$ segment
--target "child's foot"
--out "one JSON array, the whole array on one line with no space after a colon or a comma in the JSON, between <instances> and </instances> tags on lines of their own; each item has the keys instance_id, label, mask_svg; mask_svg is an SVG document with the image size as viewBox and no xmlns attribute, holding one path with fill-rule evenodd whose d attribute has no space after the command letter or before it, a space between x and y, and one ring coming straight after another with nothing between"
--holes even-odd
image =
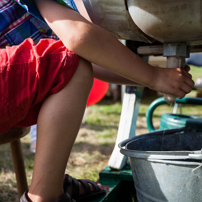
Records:
<instances>
[{"instance_id":1,"label":"child's foot","mask_svg":"<svg viewBox=\"0 0 202 202\"><path fill-rule=\"evenodd\" d=\"M63 185L64 191L64 192L67 191L72 198L78 202L82 202L87 201L93 198L95 198L102 195L107 193L108 189L108 186L104 186L98 183L98 184L94 182L89 180L84 180L78 179L73 178L67 174L66 173Z\"/></svg>"},{"instance_id":2,"label":"child's foot","mask_svg":"<svg viewBox=\"0 0 202 202\"><path fill-rule=\"evenodd\" d=\"M69 194L65 193L64 195L59 198L57 202L76 202L76 201L70 198ZM22 196L20 199L20 202L33 202L31 200L28 196L28 191L26 191Z\"/></svg>"}]
</instances>

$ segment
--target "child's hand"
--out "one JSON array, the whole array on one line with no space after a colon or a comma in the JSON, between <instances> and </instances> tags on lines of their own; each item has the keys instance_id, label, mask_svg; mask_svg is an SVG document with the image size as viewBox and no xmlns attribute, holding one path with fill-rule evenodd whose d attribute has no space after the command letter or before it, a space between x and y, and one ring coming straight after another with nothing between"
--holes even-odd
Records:
<instances>
[{"instance_id":1,"label":"child's hand","mask_svg":"<svg viewBox=\"0 0 202 202\"><path fill-rule=\"evenodd\" d=\"M153 78L151 84L151 86L153 82L153 89L160 92L173 95L180 99L184 97L187 93L191 92L191 91L194 86L194 82L192 79L192 78L191 74L188 73L190 69L190 67L188 66L183 67L185 68L164 68L154 67L154 71L156 72L153 76Z\"/></svg>"}]
</instances>

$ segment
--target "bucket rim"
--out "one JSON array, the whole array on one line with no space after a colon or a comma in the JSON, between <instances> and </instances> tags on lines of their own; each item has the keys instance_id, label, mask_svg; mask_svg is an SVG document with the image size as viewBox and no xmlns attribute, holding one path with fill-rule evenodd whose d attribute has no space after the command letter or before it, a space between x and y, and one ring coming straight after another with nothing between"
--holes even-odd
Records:
<instances>
[{"instance_id":1,"label":"bucket rim","mask_svg":"<svg viewBox=\"0 0 202 202\"><path fill-rule=\"evenodd\" d=\"M127 144L137 138L137 136L133 136L135 137L130 138L119 143L120 152L126 156L138 158L148 159L171 160L182 160L189 159L202 160L202 150L182 151L147 151L133 150L127 149ZM173 134L177 132L193 131L193 129L191 129L188 127L184 127L182 128L174 129L158 131L153 132L144 134L140 136L138 136L138 140L146 138L149 134L150 137L158 135L162 135L162 133L163 131L164 135L169 135Z\"/></svg>"},{"instance_id":2,"label":"bucket rim","mask_svg":"<svg viewBox=\"0 0 202 202\"><path fill-rule=\"evenodd\" d=\"M122 148L121 147L120 152L126 156L130 157L139 158L150 160L155 160L153 159L160 160L187 160L189 159L202 160L202 155L201 150L189 151L171 151L173 152L165 151L147 151L131 150Z\"/></svg>"},{"instance_id":3,"label":"bucket rim","mask_svg":"<svg viewBox=\"0 0 202 202\"><path fill-rule=\"evenodd\" d=\"M170 165L178 165L193 166L201 166L202 164L201 162L191 161L181 161L181 159L142 159L148 161L148 162L159 163ZM132 158L134 157L130 157L130 158L132 162ZM136 160L137 160L137 158L133 158Z\"/></svg>"}]
</instances>

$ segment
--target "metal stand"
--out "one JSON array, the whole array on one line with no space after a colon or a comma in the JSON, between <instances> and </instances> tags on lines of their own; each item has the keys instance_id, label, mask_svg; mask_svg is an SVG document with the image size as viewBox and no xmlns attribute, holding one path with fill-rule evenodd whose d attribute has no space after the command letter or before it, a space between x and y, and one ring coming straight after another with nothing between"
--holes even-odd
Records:
<instances>
[{"instance_id":1,"label":"metal stand","mask_svg":"<svg viewBox=\"0 0 202 202\"><path fill-rule=\"evenodd\" d=\"M126 86L126 90L125 91L122 105L122 109L119 126L116 143L107 167L99 173L99 182L104 185L108 185L110 187L109 192L106 196L102 196L93 200L88 202L114 202L118 201L125 202L132 202L132 201L136 202L136 193L135 191L132 173L130 167L127 163L128 162L126 157L120 153L120 149L118 148L118 144L122 141L131 137L135 136L136 124L137 119L141 100L142 97L143 87ZM143 58L148 62L148 57Z\"/></svg>"},{"instance_id":2,"label":"metal stand","mask_svg":"<svg viewBox=\"0 0 202 202\"><path fill-rule=\"evenodd\" d=\"M118 132L115 146L108 164L108 166L112 169L120 170L121 169L126 165L126 162L127 158L123 155L120 153L120 149L118 148L118 144L122 141L131 137L135 136L136 123L138 115L140 104L141 99L142 95L143 87L135 87L127 86L126 89L126 93L125 91L122 107L122 109L120 121Z\"/></svg>"}]
</instances>

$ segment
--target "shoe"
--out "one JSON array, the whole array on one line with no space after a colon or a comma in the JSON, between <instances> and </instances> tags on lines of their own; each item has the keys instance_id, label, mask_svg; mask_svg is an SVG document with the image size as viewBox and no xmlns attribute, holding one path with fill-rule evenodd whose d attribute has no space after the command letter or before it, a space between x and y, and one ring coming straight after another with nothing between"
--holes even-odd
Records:
<instances>
[{"instance_id":1,"label":"shoe","mask_svg":"<svg viewBox=\"0 0 202 202\"><path fill-rule=\"evenodd\" d=\"M106 188L107 187L102 185L105 189L101 189L95 182L88 180L77 179L73 178L67 174L66 173L65 178L63 184L64 193L65 192L67 192L69 186L70 188L71 184L73 186L72 190L73 189L72 199L76 200L76 202L87 202L91 199L98 197L107 193ZM79 192L79 181L82 184L85 190L85 194L80 195ZM91 191L89 184L93 185L94 191Z\"/></svg>"},{"instance_id":2,"label":"shoe","mask_svg":"<svg viewBox=\"0 0 202 202\"><path fill-rule=\"evenodd\" d=\"M61 196L57 202L76 202L76 201L70 198L69 194L66 193L62 196ZM28 196L27 193L29 192L28 191L24 192L24 193L20 199L20 202L32 202Z\"/></svg>"}]
</instances>

